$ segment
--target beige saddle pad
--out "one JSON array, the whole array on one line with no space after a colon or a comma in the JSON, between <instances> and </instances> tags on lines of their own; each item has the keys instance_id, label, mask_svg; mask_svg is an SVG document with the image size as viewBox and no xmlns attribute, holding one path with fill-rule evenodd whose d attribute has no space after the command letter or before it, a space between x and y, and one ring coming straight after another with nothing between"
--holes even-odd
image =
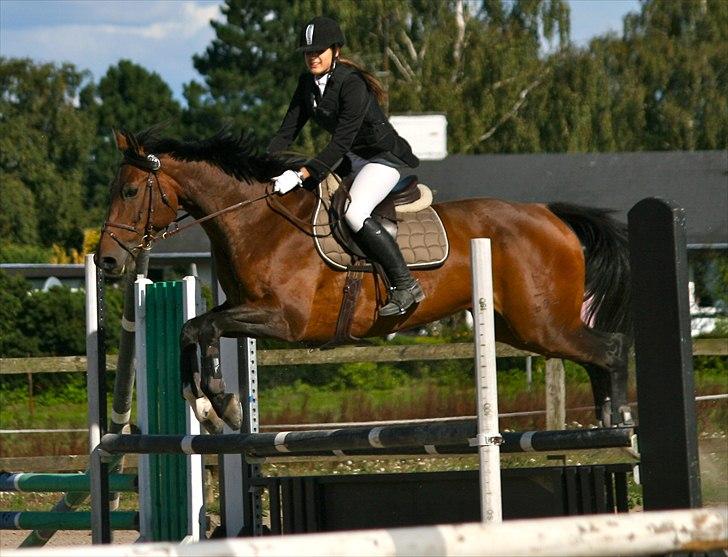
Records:
<instances>
[{"instance_id":1,"label":"beige saddle pad","mask_svg":"<svg viewBox=\"0 0 728 557\"><path fill-rule=\"evenodd\" d=\"M447 258L449 251L449 245L445 229L437 212L431 206L416 212L403 212L397 209L397 242L409 268L424 269L440 266ZM314 238L317 251L326 262L338 270L347 270L352 264L352 258L339 244L330 233L330 219L327 208L330 204L330 198L338 182L330 177L319 185L319 199L313 217L314 229L319 237ZM371 266L367 265L365 270L371 270Z\"/></svg>"}]
</instances>

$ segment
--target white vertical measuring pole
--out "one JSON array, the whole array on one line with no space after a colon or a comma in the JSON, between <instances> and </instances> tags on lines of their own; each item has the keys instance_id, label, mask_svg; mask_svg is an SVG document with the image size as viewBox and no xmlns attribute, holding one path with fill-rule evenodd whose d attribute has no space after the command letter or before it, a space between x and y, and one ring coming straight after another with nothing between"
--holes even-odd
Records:
<instances>
[{"instance_id":1,"label":"white vertical measuring pole","mask_svg":"<svg viewBox=\"0 0 728 557\"><path fill-rule=\"evenodd\" d=\"M479 446L481 503L482 521L486 523L502 523L501 485L500 472L500 453L499 446L502 440L498 426L498 411L494 322L493 288L491 262L491 239L472 239L471 244L471 261L472 273L474 330L478 436L470 444Z\"/></svg>"},{"instance_id":2,"label":"white vertical measuring pole","mask_svg":"<svg viewBox=\"0 0 728 557\"><path fill-rule=\"evenodd\" d=\"M198 542L202 533L206 531L206 523L204 505L203 483L204 473L202 455L187 455L187 466L188 470L187 485L188 516L187 537L185 541L190 542ZM183 320L186 322L197 315L205 311L201 299L199 282L195 276L188 276L183 279ZM186 435L199 435L201 431L200 424L189 405L185 404Z\"/></svg>"},{"instance_id":3,"label":"white vertical measuring pole","mask_svg":"<svg viewBox=\"0 0 728 557\"><path fill-rule=\"evenodd\" d=\"M138 275L135 284L135 358L137 405L137 422L143 435L149 435L148 398L149 394L146 372L147 368L146 335L146 287L153 282L142 275ZM150 455L140 453L138 463L139 523L140 538L144 541L153 541L153 516L150 467Z\"/></svg>"}]
</instances>

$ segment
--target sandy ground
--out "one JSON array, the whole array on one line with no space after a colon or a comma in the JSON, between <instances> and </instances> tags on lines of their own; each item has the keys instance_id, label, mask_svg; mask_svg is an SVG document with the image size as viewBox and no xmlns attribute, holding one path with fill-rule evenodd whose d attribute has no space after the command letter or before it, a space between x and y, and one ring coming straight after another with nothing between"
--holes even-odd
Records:
<instances>
[{"instance_id":1,"label":"sandy ground","mask_svg":"<svg viewBox=\"0 0 728 557\"><path fill-rule=\"evenodd\" d=\"M60 546L91 545L91 533L88 531L58 531L51 539L45 547ZM0 533L0 555L2 549L13 549L18 547L31 531L22 531L2 530ZM114 544L134 543L138 537L138 532L130 531L119 531L114 533Z\"/></svg>"}]
</instances>

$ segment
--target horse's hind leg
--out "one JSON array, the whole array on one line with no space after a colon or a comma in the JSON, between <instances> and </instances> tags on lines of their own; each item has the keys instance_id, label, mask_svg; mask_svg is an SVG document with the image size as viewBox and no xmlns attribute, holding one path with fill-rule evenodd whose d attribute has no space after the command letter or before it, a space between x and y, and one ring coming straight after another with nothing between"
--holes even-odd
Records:
<instances>
[{"instance_id":1,"label":"horse's hind leg","mask_svg":"<svg viewBox=\"0 0 728 557\"><path fill-rule=\"evenodd\" d=\"M590 378L596 408L597 418L605 426L632 423L631 412L627 401L628 367L627 363L629 343L626 336L619 333L605 333L592 329L588 329L590 335L601 349L591 353L591 358L587 360L577 360L585 367Z\"/></svg>"},{"instance_id":2,"label":"horse's hind leg","mask_svg":"<svg viewBox=\"0 0 728 557\"><path fill-rule=\"evenodd\" d=\"M627 358L629 343L626 336L618 333L605 333L588 327L581 323L573 329L552 326L541 328L537 339L526 335L518 335L515 329L511 326L511 332L516 340L515 344L505 338L505 342L552 357L565 358L584 365L590 377L596 410L596 418L605 426L631 423L631 415L627 401Z\"/></svg>"},{"instance_id":3,"label":"horse's hind leg","mask_svg":"<svg viewBox=\"0 0 728 557\"><path fill-rule=\"evenodd\" d=\"M223 429L223 423L214 409L210 401L201 388L201 375L198 357L197 343L200 323L200 318L195 318L186 322L183 326L180 337L180 367L183 397L187 400L200 423L209 433L221 433Z\"/></svg>"}]
</instances>

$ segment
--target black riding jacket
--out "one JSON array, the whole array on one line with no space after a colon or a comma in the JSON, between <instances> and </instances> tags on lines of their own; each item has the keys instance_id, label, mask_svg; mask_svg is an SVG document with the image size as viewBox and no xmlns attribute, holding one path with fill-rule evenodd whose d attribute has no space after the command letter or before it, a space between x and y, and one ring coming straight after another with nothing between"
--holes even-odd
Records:
<instances>
[{"instance_id":1,"label":"black riding jacket","mask_svg":"<svg viewBox=\"0 0 728 557\"><path fill-rule=\"evenodd\" d=\"M367 160L383 156L391 160L392 155L402 162L403 166L417 167L420 160L414 155L408 142L399 135L388 121L375 96L368 88L363 76L355 69L343 64L337 64L329 77L322 96L311 72L304 72L299 78L297 87L283 121L277 133L268 146L268 151L273 153L287 149L310 117L332 134L331 140L323 150L304 164L318 182L339 165L346 153L350 151Z\"/></svg>"}]
</instances>

